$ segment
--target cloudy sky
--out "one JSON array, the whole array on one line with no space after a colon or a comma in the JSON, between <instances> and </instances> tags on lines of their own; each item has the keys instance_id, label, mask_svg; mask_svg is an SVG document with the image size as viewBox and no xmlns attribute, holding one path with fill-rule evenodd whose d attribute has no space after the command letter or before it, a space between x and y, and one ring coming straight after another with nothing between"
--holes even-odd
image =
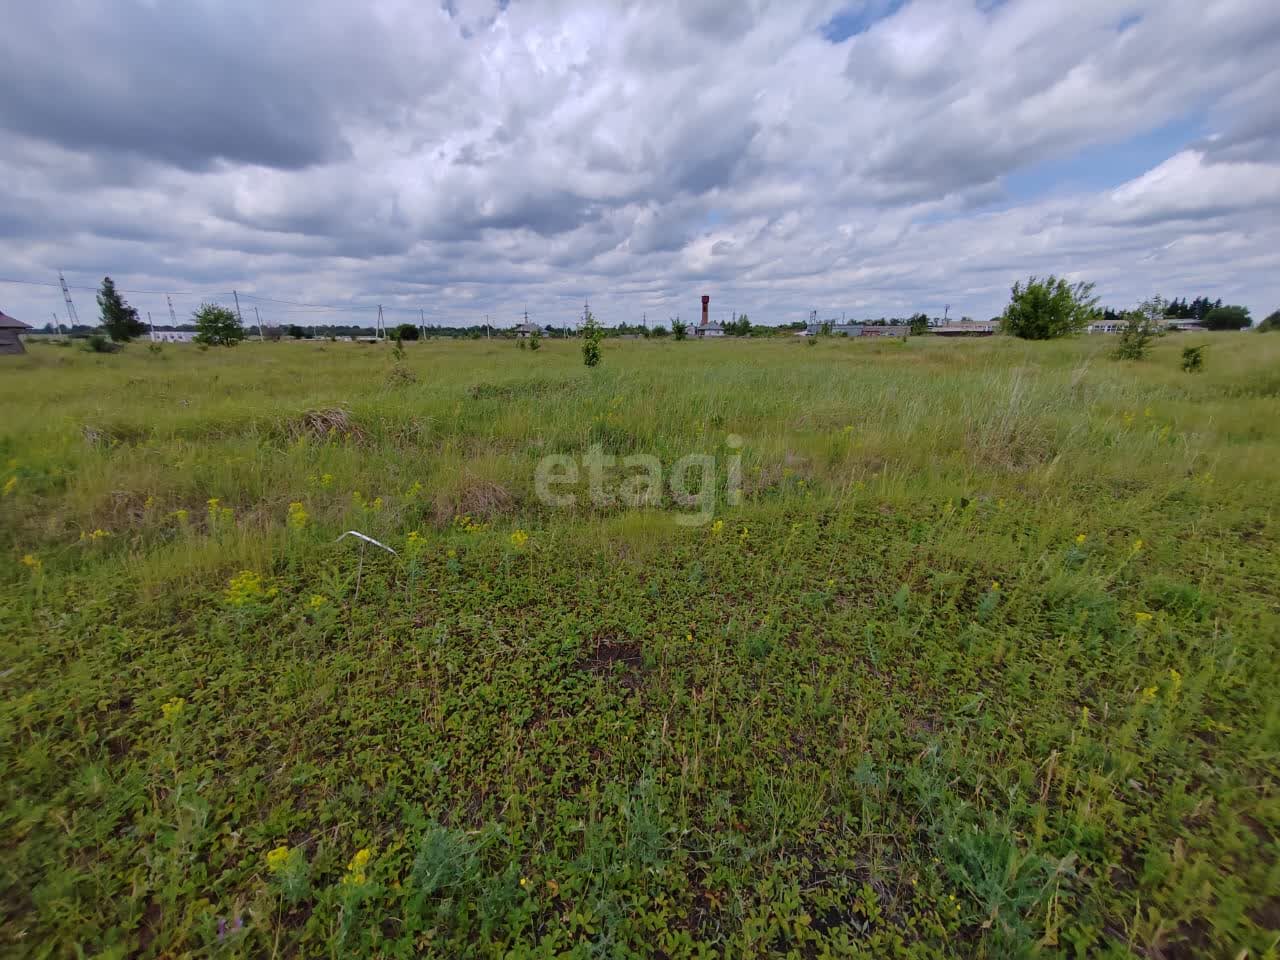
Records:
<instances>
[{"instance_id":1,"label":"cloudy sky","mask_svg":"<svg viewBox=\"0 0 1280 960\"><path fill-rule=\"evenodd\" d=\"M0 51L0 278L51 283L65 269L83 321L96 315L91 288L107 272L159 321L170 291L182 320L203 296L256 295L264 318L283 323L371 322L380 302L394 322L425 312L428 323L516 322L524 308L541 324L570 321L586 297L605 322L693 318L706 292L717 320L738 309L767 324L830 315L997 314L1015 278L1052 271L1095 282L1105 302L1121 307L1150 295L1208 295L1248 305L1259 319L1280 305L1280 3L1269 0L605 0L378 0L356 4L331 0L71 0L8 4ZM38 325L64 309L57 287L0 282L0 309Z\"/></svg>"}]
</instances>

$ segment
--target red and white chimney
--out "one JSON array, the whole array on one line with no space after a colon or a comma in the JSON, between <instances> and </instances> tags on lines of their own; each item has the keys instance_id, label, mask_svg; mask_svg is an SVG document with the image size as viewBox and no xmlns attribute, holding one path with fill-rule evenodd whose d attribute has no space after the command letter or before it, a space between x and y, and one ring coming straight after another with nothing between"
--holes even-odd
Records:
<instances>
[{"instance_id":1,"label":"red and white chimney","mask_svg":"<svg viewBox=\"0 0 1280 960\"><path fill-rule=\"evenodd\" d=\"M708 325L709 311L709 303L710 299L709 295L702 295L701 300L702 309L700 325L704 327Z\"/></svg>"}]
</instances>

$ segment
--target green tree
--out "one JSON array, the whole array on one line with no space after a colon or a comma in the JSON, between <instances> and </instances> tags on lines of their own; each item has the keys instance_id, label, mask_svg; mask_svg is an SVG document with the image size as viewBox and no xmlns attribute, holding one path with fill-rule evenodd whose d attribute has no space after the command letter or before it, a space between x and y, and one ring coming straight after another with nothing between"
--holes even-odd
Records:
<instances>
[{"instance_id":1,"label":"green tree","mask_svg":"<svg viewBox=\"0 0 1280 960\"><path fill-rule=\"evenodd\" d=\"M103 279L97 298L101 316L101 325L113 341L126 342L142 335L146 332L146 328L139 318L137 310L126 302L116 288L113 280L108 276Z\"/></svg>"},{"instance_id":2,"label":"green tree","mask_svg":"<svg viewBox=\"0 0 1280 960\"><path fill-rule=\"evenodd\" d=\"M929 328L928 317L923 313L918 313L910 318L909 323L909 333L912 337L926 334Z\"/></svg>"},{"instance_id":3,"label":"green tree","mask_svg":"<svg viewBox=\"0 0 1280 960\"><path fill-rule=\"evenodd\" d=\"M541 345L542 333L540 328L534 328L531 332L529 338L529 349L535 351L539 349Z\"/></svg>"},{"instance_id":4,"label":"green tree","mask_svg":"<svg viewBox=\"0 0 1280 960\"><path fill-rule=\"evenodd\" d=\"M1206 312L1202 322L1209 330L1239 330L1249 327L1251 323L1250 311L1247 307L1236 305L1216 306Z\"/></svg>"},{"instance_id":5,"label":"green tree","mask_svg":"<svg viewBox=\"0 0 1280 960\"><path fill-rule=\"evenodd\" d=\"M246 338L245 330L235 312L225 307L210 303L202 303L192 316L197 328L196 342L211 346L215 345L232 346Z\"/></svg>"},{"instance_id":6,"label":"green tree","mask_svg":"<svg viewBox=\"0 0 1280 960\"><path fill-rule=\"evenodd\" d=\"M1069 284L1066 279L1051 275L1043 280L1032 275L1024 285L1020 282L1015 283L1011 292L1011 300L1002 317L1003 331L1023 339L1038 340L1053 339L1081 332L1091 323L1095 315L1098 299L1092 295L1094 285L1087 283Z\"/></svg>"},{"instance_id":7,"label":"green tree","mask_svg":"<svg viewBox=\"0 0 1280 960\"><path fill-rule=\"evenodd\" d=\"M1261 322L1256 329L1260 332L1280 331L1280 310L1276 310Z\"/></svg>"},{"instance_id":8,"label":"green tree","mask_svg":"<svg viewBox=\"0 0 1280 960\"><path fill-rule=\"evenodd\" d=\"M671 320L671 328L675 340L682 341L686 339L688 330L688 324L679 319L681 318L677 317Z\"/></svg>"},{"instance_id":9,"label":"green tree","mask_svg":"<svg viewBox=\"0 0 1280 960\"><path fill-rule=\"evenodd\" d=\"M394 335L395 339L406 341L417 341L420 337L420 332L417 326L411 323L405 323L397 326Z\"/></svg>"},{"instance_id":10,"label":"green tree","mask_svg":"<svg viewBox=\"0 0 1280 960\"><path fill-rule=\"evenodd\" d=\"M287 333L292 339L299 340L305 336L305 332L301 326L294 324L290 324L287 328Z\"/></svg>"},{"instance_id":11,"label":"green tree","mask_svg":"<svg viewBox=\"0 0 1280 960\"><path fill-rule=\"evenodd\" d=\"M1153 341L1164 333L1164 318L1169 305L1159 296L1144 302L1136 309L1126 313L1115 353L1116 359L1127 360L1141 360L1146 356Z\"/></svg>"},{"instance_id":12,"label":"green tree","mask_svg":"<svg viewBox=\"0 0 1280 960\"><path fill-rule=\"evenodd\" d=\"M604 331L591 312L586 310L582 331L583 341L582 350L584 364L589 367L596 367L600 362L601 358L600 343L604 335Z\"/></svg>"}]
</instances>

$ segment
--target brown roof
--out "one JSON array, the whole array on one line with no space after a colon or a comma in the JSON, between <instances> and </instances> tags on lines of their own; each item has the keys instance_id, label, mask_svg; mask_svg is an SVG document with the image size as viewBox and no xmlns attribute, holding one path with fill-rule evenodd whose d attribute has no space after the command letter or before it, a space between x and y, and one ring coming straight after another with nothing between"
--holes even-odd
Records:
<instances>
[{"instance_id":1,"label":"brown roof","mask_svg":"<svg viewBox=\"0 0 1280 960\"><path fill-rule=\"evenodd\" d=\"M0 329L31 329L30 325L16 319L0 311Z\"/></svg>"}]
</instances>

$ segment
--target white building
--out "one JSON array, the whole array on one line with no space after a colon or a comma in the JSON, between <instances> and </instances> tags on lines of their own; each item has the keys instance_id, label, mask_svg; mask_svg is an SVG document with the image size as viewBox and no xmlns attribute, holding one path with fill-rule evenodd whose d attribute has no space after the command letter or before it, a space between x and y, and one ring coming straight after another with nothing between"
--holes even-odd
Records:
<instances>
[{"instance_id":1,"label":"white building","mask_svg":"<svg viewBox=\"0 0 1280 960\"><path fill-rule=\"evenodd\" d=\"M188 343L193 342L197 335L195 331L158 331L152 330L149 336L153 342L174 343Z\"/></svg>"}]
</instances>

